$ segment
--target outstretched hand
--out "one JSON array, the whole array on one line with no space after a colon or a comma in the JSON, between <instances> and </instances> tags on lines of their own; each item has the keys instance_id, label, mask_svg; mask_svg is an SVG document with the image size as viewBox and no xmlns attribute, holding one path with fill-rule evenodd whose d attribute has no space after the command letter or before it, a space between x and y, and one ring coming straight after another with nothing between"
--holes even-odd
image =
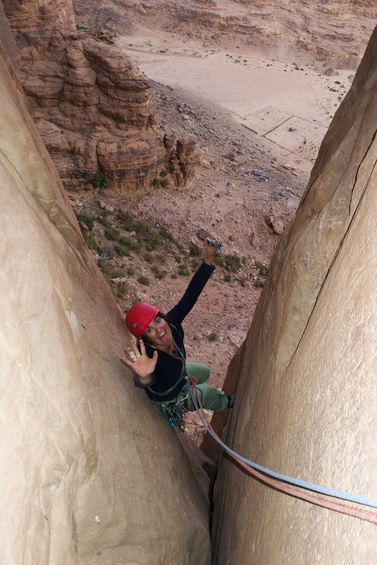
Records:
<instances>
[{"instance_id":1,"label":"outstretched hand","mask_svg":"<svg viewBox=\"0 0 377 565\"><path fill-rule=\"evenodd\" d=\"M215 245L211 245L206 241L208 240L204 240L204 248L206 255L205 259L204 260L207 264L211 265L216 255L217 250L217 246Z\"/></svg>"},{"instance_id":2,"label":"outstretched hand","mask_svg":"<svg viewBox=\"0 0 377 565\"><path fill-rule=\"evenodd\" d=\"M136 340L132 340L130 345L131 346L127 348L126 352L130 358L124 357L120 359L123 364L129 367L142 379L148 379L154 371L157 363L158 355L157 351L154 351L152 358L147 357L145 346L143 341L139 339L139 343L140 351L137 345Z\"/></svg>"}]
</instances>

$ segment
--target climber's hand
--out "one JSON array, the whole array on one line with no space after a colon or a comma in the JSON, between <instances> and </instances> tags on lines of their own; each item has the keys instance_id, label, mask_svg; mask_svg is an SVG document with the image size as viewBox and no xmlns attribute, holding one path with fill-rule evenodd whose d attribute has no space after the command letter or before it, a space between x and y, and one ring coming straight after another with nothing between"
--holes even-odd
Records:
<instances>
[{"instance_id":1,"label":"climber's hand","mask_svg":"<svg viewBox=\"0 0 377 565\"><path fill-rule=\"evenodd\" d=\"M155 369L158 357L157 351L154 351L152 358L147 357L145 346L143 341L139 340L140 351L135 340L132 340L126 351L129 357L124 357L120 359L123 364L131 368L139 377L144 384L148 384L148 382L152 382L152 374Z\"/></svg>"}]
</instances>

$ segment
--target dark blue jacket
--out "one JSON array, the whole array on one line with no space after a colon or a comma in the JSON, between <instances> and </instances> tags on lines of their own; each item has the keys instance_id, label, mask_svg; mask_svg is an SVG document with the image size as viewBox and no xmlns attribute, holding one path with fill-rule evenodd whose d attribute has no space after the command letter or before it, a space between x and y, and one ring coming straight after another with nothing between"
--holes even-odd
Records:
<instances>
[{"instance_id":1,"label":"dark blue jacket","mask_svg":"<svg viewBox=\"0 0 377 565\"><path fill-rule=\"evenodd\" d=\"M156 367L153 376L152 384L146 387L141 384L136 375L135 379L135 384L140 387L145 389L148 396L151 400L159 402L170 401L177 397L185 384L185 363L186 355L184 347L184 331L181 324L184 319L192 309L214 269L216 268L203 262L198 269L192 278L183 296L180 300L167 314L175 343L177 346L181 355L180 357L174 357L158 349L158 358ZM146 351L148 356L152 357L155 348L146 342Z\"/></svg>"}]
</instances>

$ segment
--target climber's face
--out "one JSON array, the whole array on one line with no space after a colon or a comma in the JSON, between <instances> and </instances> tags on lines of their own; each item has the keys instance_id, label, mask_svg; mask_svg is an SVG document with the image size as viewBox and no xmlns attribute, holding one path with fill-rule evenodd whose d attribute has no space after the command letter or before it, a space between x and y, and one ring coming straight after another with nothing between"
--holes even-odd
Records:
<instances>
[{"instance_id":1,"label":"climber's face","mask_svg":"<svg viewBox=\"0 0 377 565\"><path fill-rule=\"evenodd\" d=\"M169 348L172 342L172 332L168 322L161 317L157 315L154 319L145 330L145 334L153 343L156 347L163 350Z\"/></svg>"}]
</instances>

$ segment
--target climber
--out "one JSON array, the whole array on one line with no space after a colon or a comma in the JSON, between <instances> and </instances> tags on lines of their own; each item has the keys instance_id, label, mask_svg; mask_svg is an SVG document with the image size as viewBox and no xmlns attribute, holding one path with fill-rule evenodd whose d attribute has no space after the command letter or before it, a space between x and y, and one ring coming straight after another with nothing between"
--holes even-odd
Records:
<instances>
[{"instance_id":1,"label":"climber","mask_svg":"<svg viewBox=\"0 0 377 565\"><path fill-rule=\"evenodd\" d=\"M210 375L210 368L203 363L187 362L184 345L184 333L181 323L191 310L215 268L212 264L219 246L206 240L204 244L206 257L192 278L182 298L166 315L162 313L160 308L147 302L138 302L131 307L126 315L125 321L127 328L135 338L127 349L128 356L121 359L122 363L132 369L136 386L144 388L154 407L169 419L172 425L182 426L184 412L194 411L195 407L188 391L188 377L195 377L203 408L216 411L222 411L233 406L234 396L228 396L213 386L205 384Z\"/></svg>"}]
</instances>

